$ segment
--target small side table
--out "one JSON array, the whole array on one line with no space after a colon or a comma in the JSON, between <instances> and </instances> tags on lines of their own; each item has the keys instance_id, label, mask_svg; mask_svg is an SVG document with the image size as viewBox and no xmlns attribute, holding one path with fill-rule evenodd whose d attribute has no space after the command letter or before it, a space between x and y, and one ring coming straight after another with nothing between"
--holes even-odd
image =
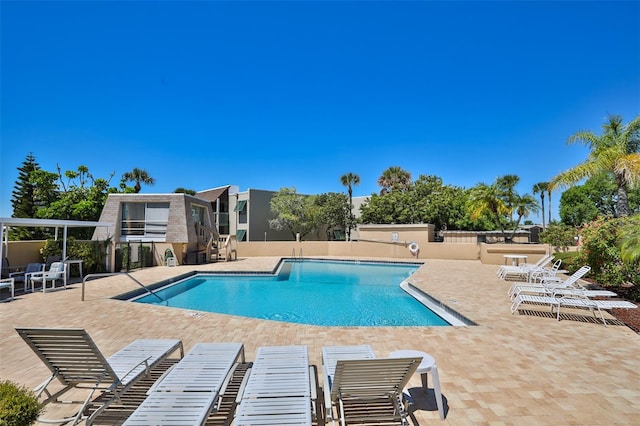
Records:
<instances>
[{"instance_id":1,"label":"small side table","mask_svg":"<svg viewBox=\"0 0 640 426\"><path fill-rule=\"evenodd\" d=\"M432 356L424 352L415 350L399 350L391 353L389 356L394 358L417 357L422 357L422 361L416 371L421 375L423 390L426 394L428 390L428 383L427 374L431 372L434 387L434 391L439 414L441 420L444 420L444 411L438 372L436 361Z\"/></svg>"}]
</instances>

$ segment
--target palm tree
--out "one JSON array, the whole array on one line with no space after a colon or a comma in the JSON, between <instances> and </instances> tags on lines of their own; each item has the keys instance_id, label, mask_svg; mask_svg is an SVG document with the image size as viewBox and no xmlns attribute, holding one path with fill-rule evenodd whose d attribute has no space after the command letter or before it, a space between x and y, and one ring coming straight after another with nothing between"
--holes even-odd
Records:
<instances>
[{"instance_id":1,"label":"palm tree","mask_svg":"<svg viewBox=\"0 0 640 426\"><path fill-rule=\"evenodd\" d=\"M411 183L411 173L398 166L392 166L385 170L378 179L377 183L381 188L380 195L386 194L395 189L403 191L407 190Z\"/></svg>"},{"instance_id":2,"label":"palm tree","mask_svg":"<svg viewBox=\"0 0 640 426\"><path fill-rule=\"evenodd\" d=\"M349 205L349 219L347 231L347 240L350 241L351 232L352 226L354 222L353 211L352 196L353 186L360 184L360 177L356 174L350 172L341 176L340 180L341 180L342 185L348 187Z\"/></svg>"},{"instance_id":3,"label":"palm tree","mask_svg":"<svg viewBox=\"0 0 640 426\"><path fill-rule=\"evenodd\" d=\"M489 185L481 183L471 189L469 195L469 207L471 214L471 219L476 220L481 216L485 214L493 215L504 236L505 228L502 218L510 213L510 210L505 203L503 199L503 192L496 183Z\"/></svg>"},{"instance_id":4,"label":"palm tree","mask_svg":"<svg viewBox=\"0 0 640 426\"><path fill-rule=\"evenodd\" d=\"M540 195L541 202L542 220L542 224L543 230L546 229L544 200L545 198L545 192L547 192L549 187L549 182L539 182L534 185L532 190L534 195L539 193Z\"/></svg>"},{"instance_id":5,"label":"palm tree","mask_svg":"<svg viewBox=\"0 0 640 426\"><path fill-rule=\"evenodd\" d=\"M548 197L548 221L549 225L551 225L552 219L552 202L551 198L552 196L552 188L550 183L548 183L547 191ZM544 209L542 212L544 216Z\"/></svg>"},{"instance_id":6,"label":"palm tree","mask_svg":"<svg viewBox=\"0 0 640 426\"><path fill-rule=\"evenodd\" d=\"M515 191L515 187L520 180L519 176L515 175L504 175L496 179L496 183L498 187L503 193L502 197L505 201L506 206L510 211L511 221L513 222L514 205L516 200L517 195Z\"/></svg>"},{"instance_id":7,"label":"palm tree","mask_svg":"<svg viewBox=\"0 0 640 426\"><path fill-rule=\"evenodd\" d=\"M146 170L137 168L134 168L131 172L127 172L123 174L122 179L126 182L136 182L134 187L135 193L139 193L141 189L141 183L152 185L155 183L155 180L150 176Z\"/></svg>"},{"instance_id":8,"label":"palm tree","mask_svg":"<svg viewBox=\"0 0 640 426\"><path fill-rule=\"evenodd\" d=\"M514 197L514 203L515 211L519 217L515 223L510 239L513 241L513 238L521 220L521 219L539 211L539 206L537 200L532 195L528 194L520 195L516 194ZM543 213L544 216L544 210Z\"/></svg>"},{"instance_id":9,"label":"palm tree","mask_svg":"<svg viewBox=\"0 0 640 426\"><path fill-rule=\"evenodd\" d=\"M603 134L597 135L588 131L579 131L569 137L568 143L581 143L590 147L591 151L587 159L582 163L557 175L551 182L551 189L557 186L571 186L586 178L605 172L613 173L617 188L617 217L628 216L630 212L628 201L627 187L640 182L640 115L624 126L622 117L618 115L610 115L607 122L602 126Z\"/></svg>"}]
</instances>

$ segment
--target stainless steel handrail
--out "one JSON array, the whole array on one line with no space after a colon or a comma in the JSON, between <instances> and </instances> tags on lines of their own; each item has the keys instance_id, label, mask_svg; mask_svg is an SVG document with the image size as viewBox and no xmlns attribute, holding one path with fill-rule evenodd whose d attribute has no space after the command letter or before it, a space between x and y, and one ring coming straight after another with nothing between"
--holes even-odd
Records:
<instances>
[{"instance_id":1,"label":"stainless steel handrail","mask_svg":"<svg viewBox=\"0 0 640 426\"><path fill-rule=\"evenodd\" d=\"M85 301L85 287L86 281L90 278L97 278L110 276L121 275L127 275L130 279L143 288L149 293L157 297L161 301L165 301L150 289L148 288L133 277L127 272L118 272L116 273L99 273L89 274L84 277L82 283L81 301Z\"/></svg>"}]
</instances>

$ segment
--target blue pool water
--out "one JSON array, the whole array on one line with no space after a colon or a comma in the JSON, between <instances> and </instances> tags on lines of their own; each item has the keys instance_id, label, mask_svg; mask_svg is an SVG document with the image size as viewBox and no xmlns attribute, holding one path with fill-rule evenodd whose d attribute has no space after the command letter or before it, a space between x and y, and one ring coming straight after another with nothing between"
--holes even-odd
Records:
<instances>
[{"instance_id":1,"label":"blue pool water","mask_svg":"<svg viewBox=\"0 0 640 426\"><path fill-rule=\"evenodd\" d=\"M324 326L445 326L449 324L401 289L398 285L413 273L420 265L374 263L364 262L318 261L306 260L299 262L285 261L277 275L245 275L231 274L207 275L201 274L153 292L163 300L151 294L138 298L136 302L263 319Z\"/></svg>"}]
</instances>

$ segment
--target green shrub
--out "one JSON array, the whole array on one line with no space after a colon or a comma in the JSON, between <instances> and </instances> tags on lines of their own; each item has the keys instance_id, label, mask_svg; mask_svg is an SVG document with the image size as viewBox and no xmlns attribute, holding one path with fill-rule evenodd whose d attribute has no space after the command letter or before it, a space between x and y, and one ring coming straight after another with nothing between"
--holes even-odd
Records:
<instances>
[{"instance_id":1,"label":"green shrub","mask_svg":"<svg viewBox=\"0 0 640 426\"><path fill-rule=\"evenodd\" d=\"M580 232L581 246L578 257L579 262L588 265L592 268L590 276L602 286L618 286L630 283L640 284L640 272L637 261L631 262L623 261L620 248L624 229L629 225L630 218L599 218L585 225Z\"/></svg>"},{"instance_id":2,"label":"green shrub","mask_svg":"<svg viewBox=\"0 0 640 426\"><path fill-rule=\"evenodd\" d=\"M575 246L576 243L575 238L578 234L578 230L576 228L562 224L551 224L548 228L541 233L540 238L541 242L548 244L554 247L556 251L567 251L569 246Z\"/></svg>"},{"instance_id":3,"label":"green shrub","mask_svg":"<svg viewBox=\"0 0 640 426\"><path fill-rule=\"evenodd\" d=\"M562 260L561 269L568 271L569 275L573 273L584 265L580 263L581 259L578 252L555 252L554 255L555 259L559 259Z\"/></svg>"},{"instance_id":4,"label":"green shrub","mask_svg":"<svg viewBox=\"0 0 640 426\"><path fill-rule=\"evenodd\" d=\"M105 272L106 248L110 241L78 241L73 237L67 238L67 257L70 259L81 259L83 262L83 272L86 274L90 273ZM40 251L44 260L49 256L62 256L63 246L63 240L58 240L48 239ZM77 272L74 269L73 273Z\"/></svg>"},{"instance_id":5,"label":"green shrub","mask_svg":"<svg viewBox=\"0 0 640 426\"><path fill-rule=\"evenodd\" d=\"M10 381L2 381L0 384L0 426L21 426L32 425L41 413L43 408L34 393L25 387L16 384Z\"/></svg>"}]
</instances>

